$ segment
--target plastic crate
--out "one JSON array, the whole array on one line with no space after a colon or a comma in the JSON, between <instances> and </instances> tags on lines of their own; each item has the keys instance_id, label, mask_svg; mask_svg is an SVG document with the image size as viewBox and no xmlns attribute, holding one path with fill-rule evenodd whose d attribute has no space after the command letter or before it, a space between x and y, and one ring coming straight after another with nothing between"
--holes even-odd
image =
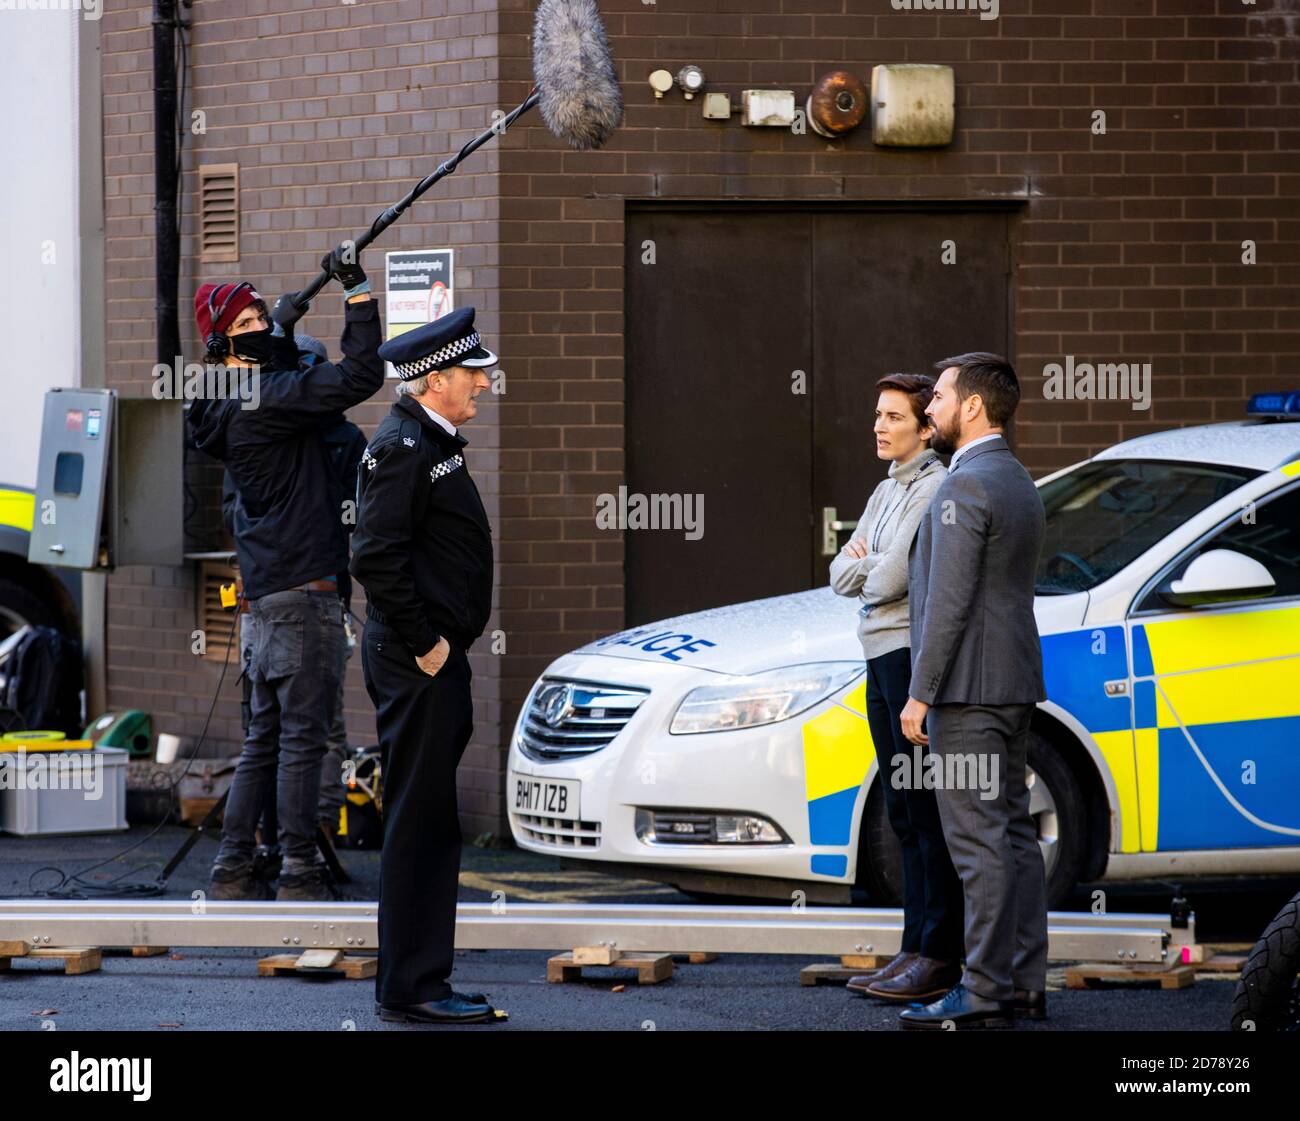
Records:
<instances>
[{"instance_id":1,"label":"plastic crate","mask_svg":"<svg viewBox=\"0 0 1300 1121\"><path fill-rule=\"evenodd\" d=\"M128 751L115 748L97 748L92 751L43 751L27 753L0 751L0 831L20 835L78 834L125 830L127 826L125 810Z\"/></svg>"}]
</instances>

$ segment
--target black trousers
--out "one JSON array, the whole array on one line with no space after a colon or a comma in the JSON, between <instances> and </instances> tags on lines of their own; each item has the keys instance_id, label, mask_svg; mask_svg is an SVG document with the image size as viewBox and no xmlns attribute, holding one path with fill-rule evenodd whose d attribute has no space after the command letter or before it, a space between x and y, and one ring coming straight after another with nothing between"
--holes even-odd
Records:
<instances>
[{"instance_id":1,"label":"black trousers","mask_svg":"<svg viewBox=\"0 0 1300 1121\"><path fill-rule=\"evenodd\" d=\"M907 700L911 674L911 650L906 647L867 660L867 715L877 757L888 819L902 849L904 920L901 950L944 961L961 961L963 952L963 890L946 844L935 791L921 788L919 783L907 783L900 789L893 783L895 757L903 756L910 761L916 748L904 737L899 719Z\"/></svg>"},{"instance_id":2,"label":"black trousers","mask_svg":"<svg viewBox=\"0 0 1300 1121\"><path fill-rule=\"evenodd\" d=\"M378 914L379 952L375 999L383 1003L417 1003L450 997L458 882L462 838L458 819L456 770L472 732L471 672L465 650L453 643L448 661L433 678L421 672L414 659L415 655L388 626L371 620L365 626L362 653L365 686L376 708L383 783L383 837Z\"/></svg>"}]
</instances>

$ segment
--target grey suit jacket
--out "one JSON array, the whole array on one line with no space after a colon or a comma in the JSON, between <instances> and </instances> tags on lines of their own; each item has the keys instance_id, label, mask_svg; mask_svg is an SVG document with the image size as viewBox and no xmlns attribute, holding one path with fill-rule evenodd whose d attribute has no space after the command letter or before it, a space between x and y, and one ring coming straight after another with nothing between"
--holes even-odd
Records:
<instances>
[{"instance_id":1,"label":"grey suit jacket","mask_svg":"<svg viewBox=\"0 0 1300 1121\"><path fill-rule=\"evenodd\" d=\"M965 452L936 492L921 522L909 558L910 625L913 645L910 696L928 704L1010 705L1035 703L1045 699L1040 643L1033 612L1035 574L1044 536L1044 511L1037 489L1002 437L997 437Z\"/></svg>"}]
</instances>

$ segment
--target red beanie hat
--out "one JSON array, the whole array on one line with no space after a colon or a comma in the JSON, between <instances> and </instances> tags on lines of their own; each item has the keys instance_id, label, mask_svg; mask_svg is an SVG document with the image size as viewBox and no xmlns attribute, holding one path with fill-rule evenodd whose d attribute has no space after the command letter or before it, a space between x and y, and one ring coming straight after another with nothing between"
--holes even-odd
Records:
<instances>
[{"instance_id":1,"label":"red beanie hat","mask_svg":"<svg viewBox=\"0 0 1300 1121\"><path fill-rule=\"evenodd\" d=\"M202 285L196 293L194 300L195 315L200 339L205 340L213 333L224 333L244 309L250 304L261 299L257 291L249 284L242 282L229 282L218 285L210 284ZM218 315L218 322L214 325L210 319L214 313Z\"/></svg>"}]
</instances>

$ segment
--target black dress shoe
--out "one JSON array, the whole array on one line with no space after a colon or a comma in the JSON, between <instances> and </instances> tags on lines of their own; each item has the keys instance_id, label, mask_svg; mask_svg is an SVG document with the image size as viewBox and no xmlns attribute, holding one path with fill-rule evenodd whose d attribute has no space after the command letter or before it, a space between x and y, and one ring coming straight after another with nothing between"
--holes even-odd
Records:
<instances>
[{"instance_id":1,"label":"black dress shoe","mask_svg":"<svg viewBox=\"0 0 1300 1121\"><path fill-rule=\"evenodd\" d=\"M460 1000L470 1004L489 1004L488 998L485 994L479 993L464 994L453 991L452 996ZM374 1014L380 1015L383 1007L380 1002L376 1001L374 1005Z\"/></svg>"},{"instance_id":2,"label":"black dress shoe","mask_svg":"<svg viewBox=\"0 0 1300 1121\"><path fill-rule=\"evenodd\" d=\"M950 1023L957 1029L988 1028L1007 1028L1013 1026L1012 1002L985 998L958 984L939 1000L923 1007L905 1009L898 1017L904 1029L920 1029L943 1030L946 1023Z\"/></svg>"},{"instance_id":3,"label":"black dress shoe","mask_svg":"<svg viewBox=\"0 0 1300 1121\"><path fill-rule=\"evenodd\" d=\"M1016 989L1012 1001L1013 1013L1016 1018L1022 1018L1034 1020L1044 1020L1048 1018L1044 991Z\"/></svg>"},{"instance_id":4,"label":"black dress shoe","mask_svg":"<svg viewBox=\"0 0 1300 1121\"><path fill-rule=\"evenodd\" d=\"M869 984L877 982L887 980L897 975L907 968L919 955L915 952L906 951L899 953L879 969L865 974L851 977L846 984L846 988L854 992L865 993Z\"/></svg>"},{"instance_id":5,"label":"black dress shoe","mask_svg":"<svg viewBox=\"0 0 1300 1121\"><path fill-rule=\"evenodd\" d=\"M440 1001L429 1001L413 1004L380 1004L380 1014L382 1020L390 1022L440 1023L474 1023L485 1022L495 1019L495 1011L489 1004L468 1002L455 994Z\"/></svg>"}]
</instances>

